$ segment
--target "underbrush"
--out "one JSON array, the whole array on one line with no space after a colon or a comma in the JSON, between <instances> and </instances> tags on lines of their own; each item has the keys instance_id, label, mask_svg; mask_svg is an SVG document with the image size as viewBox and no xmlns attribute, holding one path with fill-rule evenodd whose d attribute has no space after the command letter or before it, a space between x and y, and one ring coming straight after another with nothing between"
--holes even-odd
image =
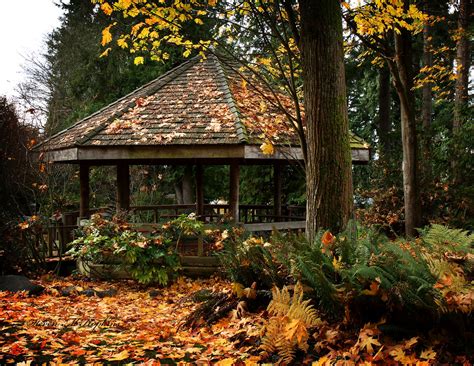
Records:
<instances>
[{"instance_id":1,"label":"underbrush","mask_svg":"<svg viewBox=\"0 0 474 366\"><path fill-rule=\"evenodd\" d=\"M314 242L310 243L303 237L290 234L275 234L268 240L249 237L239 243L235 238L228 241L220 257L230 279L248 286L255 281L260 288L288 286L296 292L297 281L301 281L305 298L309 299L319 317L332 324L343 324L345 329L362 327L366 324L372 324L371 332L396 339L439 330L446 335L450 347L470 352L472 345L472 312L474 308L474 236L468 232L434 224L421 231L420 237L415 240L390 240L384 235L374 230L361 227L352 222L344 233L334 235L329 232L320 232ZM305 317L293 318L288 314L278 313L276 324L269 323L266 330L276 337L266 343L273 345L265 350L279 353L286 362L292 359L297 349L307 350L308 331L316 334L321 330L311 312L312 322L304 321ZM301 305L302 297L297 301L288 294L286 308L290 309L297 302ZM281 292L274 292L274 301L277 293L281 300ZM302 311L309 311L306 306Z\"/></svg>"}]
</instances>

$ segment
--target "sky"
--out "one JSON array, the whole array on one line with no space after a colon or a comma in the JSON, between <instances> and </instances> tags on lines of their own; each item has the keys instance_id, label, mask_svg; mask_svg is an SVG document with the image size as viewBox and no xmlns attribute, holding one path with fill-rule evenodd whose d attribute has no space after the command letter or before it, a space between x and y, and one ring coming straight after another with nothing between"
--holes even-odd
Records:
<instances>
[{"instance_id":1,"label":"sky","mask_svg":"<svg viewBox=\"0 0 474 366\"><path fill-rule=\"evenodd\" d=\"M5 95L9 98L13 97L16 85L23 79L21 66L24 62L24 58L32 54L40 54L44 52L44 41L46 34L50 32L59 25L59 18L61 14L61 10L55 5L55 0L0 0L0 43L1 47L0 68L0 95Z\"/></svg>"}]
</instances>

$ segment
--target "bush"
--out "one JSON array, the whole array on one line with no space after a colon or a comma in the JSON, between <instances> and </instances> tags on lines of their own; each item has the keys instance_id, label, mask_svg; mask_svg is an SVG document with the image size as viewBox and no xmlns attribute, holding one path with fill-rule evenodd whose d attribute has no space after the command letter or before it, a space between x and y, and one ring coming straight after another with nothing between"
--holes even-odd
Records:
<instances>
[{"instance_id":1,"label":"bush","mask_svg":"<svg viewBox=\"0 0 474 366\"><path fill-rule=\"evenodd\" d=\"M472 282L474 253L473 248L474 237L466 232L437 225L433 225L424 230L421 237L413 241L408 241L400 239L392 241L374 230L362 228L353 223L346 231L336 236L328 232L321 232L314 243L309 243L303 240L288 246L289 259L285 262L293 276L300 278L314 290L314 296L320 307L329 314L342 316L342 310L352 310L353 316L360 317L362 321L373 320L377 317L403 314L406 319L437 318L444 312L453 312L470 313L473 309L474 288Z\"/></svg>"},{"instance_id":2,"label":"bush","mask_svg":"<svg viewBox=\"0 0 474 366\"><path fill-rule=\"evenodd\" d=\"M375 321L382 317L392 317L396 322L402 317L407 320L426 322L438 319L446 312L469 314L473 309L474 286L472 282L474 267L473 236L464 231L452 229L439 225L433 225L423 230L420 238L410 241L401 239L390 240L384 235L373 229L364 228L352 222L346 231L336 236L322 230L311 244L303 237L290 234L275 234L266 242L262 239L237 236L227 239L224 251L218 255L231 280L247 286L255 282L261 287L280 286L300 280L312 289L311 295L321 311L333 318L352 316L354 322Z\"/></svg>"},{"instance_id":3,"label":"bush","mask_svg":"<svg viewBox=\"0 0 474 366\"><path fill-rule=\"evenodd\" d=\"M270 289L275 285L280 286L283 284L286 276L282 270L283 266L279 263L270 250L271 244L261 238L249 237L245 238L243 231L237 228L223 232L223 250L217 253L222 267L229 278L234 282L240 283L245 287L251 286L253 282L257 283L259 288L264 289Z\"/></svg>"},{"instance_id":4,"label":"bush","mask_svg":"<svg viewBox=\"0 0 474 366\"><path fill-rule=\"evenodd\" d=\"M171 238L166 235L166 231L160 234L154 233L149 237L133 229L124 221L116 217L111 220L106 220L97 214L92 216L90 222L83 229L82 236L70 243L71 248L68 253L85 261L100 263L117 263L117 258L120 265L126 267L134 279L143 284L155 283L166 285L172 276L176 274L179 266L179 258Z\"/></svg>"}]
</instances>

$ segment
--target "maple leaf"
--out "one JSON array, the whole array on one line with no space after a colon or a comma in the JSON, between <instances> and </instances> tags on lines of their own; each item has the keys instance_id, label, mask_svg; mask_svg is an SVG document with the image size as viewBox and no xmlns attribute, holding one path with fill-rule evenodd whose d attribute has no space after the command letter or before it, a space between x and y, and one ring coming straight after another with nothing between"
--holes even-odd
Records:
<instances>
[{"instance_id":1,"label":"maple leaf","mask_svg":"<svg viewBox=\"0 0 474 366\"><path fill-rule=\"evenodd\" d=\"M109 358L107 359L110 361L122 361L128 358L129 358L129 352L126 350L124 350L119 353L116 354Z\"/></svg>"},{"instance_id":2,"label":"maple leaf","mask_svg":"<svg viewBox=\"0 0 474 366\"><path fill-rule=\"evenodd\" d=\"M102 46L104 46L112 41L112 35L110 31L110 29L112 26L113 25L109 25L109 26L103 29L102 32L102 38L101 42Z\"/></svg>"},{"instance_id":3,"label":"maple leaf","mask_svg":"<svg viewBox=\"0 0 474 366\"><path fill-rule=\"evenodd\" d=\"M398 347L394 347L391 351L390 349L389 353L396 361L403 362L404 359L405 361L406 356L405 352L403 348L399 346L396 346Z\"/></svg>"},{"instance_id":4,"label":"maple leaf","mask_svg":"<svg viewBox=\"0 0 474 366\"><path fill-rule=\"evenodd\" d=\"M138 56L134 58L134 64L137 65L144 64L144 57L140 56Z\"/></svg>"},{"instance_id":5,"label":"maple leaf","mask_svg":"<svg viewBox=\"0 0 474 366\"><path fill-rule=\"evenodd\" d=\"M321 240L322 244L326 246L328 246L334 243L335 239L336 239L334 235L331 232L327 231L322 235Z\"/></svg>"},{"instance_id":6,"label":"maple leaf","mask_svg":"<svg viewBox=\"0 0 474 366\"><path fill-rule=\"evenodd\" d=\"M101 9L104 13L104 14L109 15L113 12L113 10L111 6L110 7L109 3L105 2L106 3L102 3L100 7Z\"/></svg>"},{"instance_id":7,"label":"maple leaf","mask_svg":"<svg viewBox=\"0 0 474 366\"><path fill-rule=\"evenodd\" d=\"M260 149L264 155L273 155L274 153L274 147L272 143L268 141L266 142L264 142L260 147Z\"/></svg>"},{"instance_id":8,"label":"maple leaf","mask_svg":"<svg viewBox=\"0 0 474 366\"><path fill-rule=\"evenodd\" d=\"M361 338L359 341L359 349L361 350L366 349L366 350L369 354L373 354L374 350L373 346L381 346L381 343L376 339L370 336L361 336Z\"/></svg>"},{"instance_id":9,"label":"maple leaf","mask_svg":"<svg viewBox=\"0 0 474 366\"><path fill-rule=\"evenodd\" d=\"M432 349L434 348L430 347L427 349L422 351L419 357L422 359L429 360L433 360L436 358L436 354L438 354Z\"/></svg>"},{"instance_id":10,"label":"maple leaf","mask_svg":"<svg viewBox=\"0 0 474 366\"><path fill-rule=\"evenodd\" d=\"M231 366L236 364L237 360L238 359L232 358L226 358L214 364L217 366Z\"/></svg>"},{"instance_id":11,"label":"maple leaf","mask_svg":"<svg viewBox=\"0 0 474 366\"><path fill-rule=\"evenodd\" d=\"M10 354L15 356L27 353L27 350L23 347L18 344L19 343L14 343L10 348L9 353L10 351Z\"/></svg>"}]
</instances>

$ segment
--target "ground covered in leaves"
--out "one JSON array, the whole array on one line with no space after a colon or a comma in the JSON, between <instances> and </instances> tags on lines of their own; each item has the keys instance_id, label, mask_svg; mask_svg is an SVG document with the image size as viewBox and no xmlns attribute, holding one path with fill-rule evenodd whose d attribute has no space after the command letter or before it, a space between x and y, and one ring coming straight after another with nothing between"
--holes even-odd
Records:
<instances>
[{"instance_id":1,"label":"ground covered in leaves","mask_svg":"<svg viewBox=\"0 0 474 366\"><path fill-rule=\"evenodd\" d=\"M0 292L0 363L27 362L41 363L48 362L60 363L131 362L156 364L241 365L251 365L279 361L277 356L268 356L264 359L260 350L262 328L269 316L265 308L251 314L242 306L225 317L210 325L203 322L192 327L184 326L188 317L200 304L193 295L202 290L231 294L232 284L219 279L193 280L182 278L167 288L146 288L131 281L111 282L95 282L81 279L45 277L39 281L47 288L43 295L30 297L23 293ZM323 322L310 336L311 352L297 355L296 364L324 365L329 364L353 365L358 364L401 364L426 365L444 363L446 358L450 360L447 364L470 365L469 360L466 356L444 355L439 359L442 342L429 344L417 336L395 341L383 337L376 324L367 324L362 328L354 330L341 324L333 325ZM116 289L111 297L89 296L78 293L89 288L100 290ZM63 288L75 288L65 296Z\"/></svg>"}]
</instances>

